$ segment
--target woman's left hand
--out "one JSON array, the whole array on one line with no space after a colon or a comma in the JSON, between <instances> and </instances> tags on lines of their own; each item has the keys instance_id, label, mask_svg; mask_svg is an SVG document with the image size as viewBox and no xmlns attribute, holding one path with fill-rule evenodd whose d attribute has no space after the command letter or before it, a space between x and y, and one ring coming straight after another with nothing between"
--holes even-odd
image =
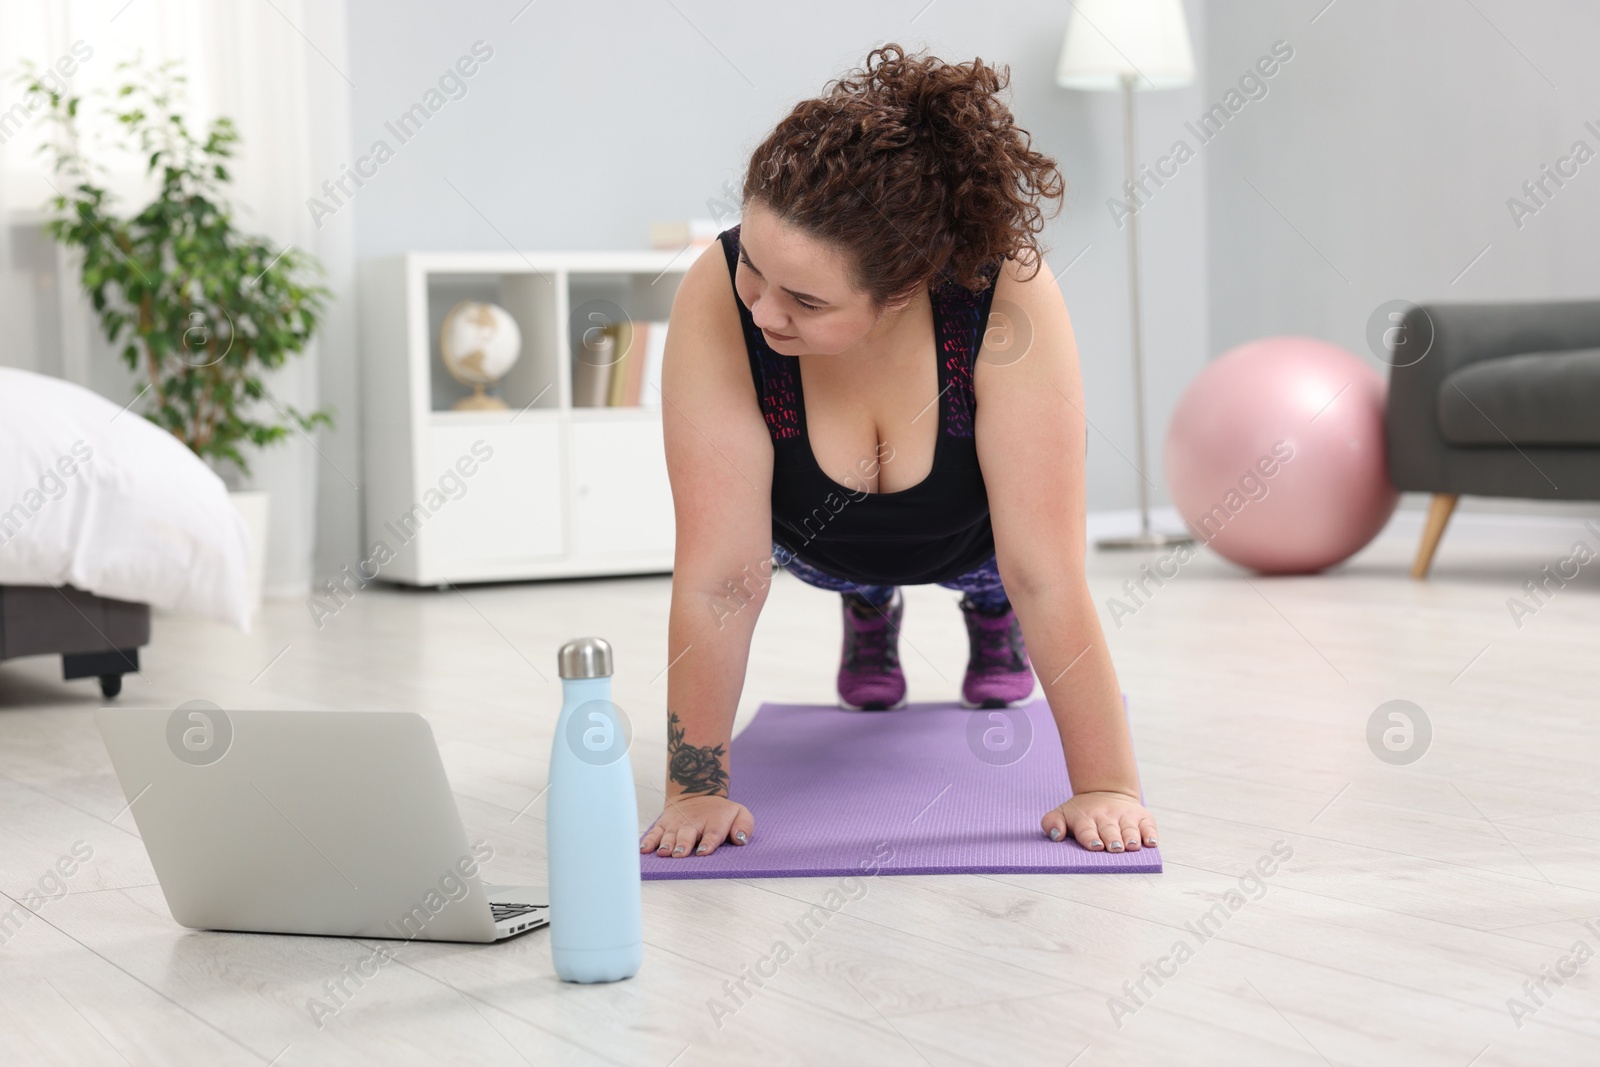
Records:
<instances>
[{"instance_id":1,"label":"woman's left hand","mask_svg":"<svg viewBox=\"0 0 1600 1067\"><path fill-rule=\"evenodd\" d=\"M1088 850L1116 852L1139 850L1143 846L1155 847L1157 843L1154 819L1137 799L1126 794L1112 791L1090 791L1076 794L1043 816L1040 826L1054 840L1063 840L1070 835Z\"/></svg>"}]
</instances>

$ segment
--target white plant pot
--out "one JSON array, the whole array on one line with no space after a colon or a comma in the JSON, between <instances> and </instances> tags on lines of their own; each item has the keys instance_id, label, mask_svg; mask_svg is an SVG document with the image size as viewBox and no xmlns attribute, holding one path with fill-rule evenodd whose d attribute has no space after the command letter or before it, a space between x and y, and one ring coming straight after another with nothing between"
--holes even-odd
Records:
<instances>
[{"instance_id":1,"label":"white plant pot","mask_svg":"<svg viewBox=\"0 0 1600 1067\"><path fill-rule=\"evenodd\" d=\"M233 491L229 493L231 501L245 519L249 535L249 548L246 564L247 588L250 613L252 617L259 611L263 596L267 540L270 511L270 494L266 491Z\"/></svg>"}]
</instances>

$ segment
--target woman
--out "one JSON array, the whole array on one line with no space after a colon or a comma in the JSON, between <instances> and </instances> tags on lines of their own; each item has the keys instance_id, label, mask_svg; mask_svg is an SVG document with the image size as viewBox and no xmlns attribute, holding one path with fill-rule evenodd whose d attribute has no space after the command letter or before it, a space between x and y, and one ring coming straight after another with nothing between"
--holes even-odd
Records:
<instances>
[{"instance_id":1,"label":"woman","mask_svg":"<svg viewBox=\"0 0 1600 1067\"><path fill-rule=\"evenodd\" d=\"M974 62L952 65L889 44L872 51L865 65L794 108L753 154L746 174L743 218L686 272L673 305L662 383L665 443L678 523L669 628L668 775L664 811L641 841L641 851L683 858L751 840L752 812L729 799L729 743L753 634L774 565L842 597L845 635L838 684L843 707L892 709L906 700L897 647L902 585L934 583L960 592L972 650L961 696L967 706L1001 707L1032 694L1029 647L1063 743L1074 794L1040 819L1049 838L1116 852L1157 843L1154 820L1144 810L1117 679L1085 579L1084 419L1074 338L1066 309L1034 238L1044 223L1039 200L1060 200L1063 188L1053 161L1034 151L999 96L1009 72Z\"/></svg>"}]
</instances>

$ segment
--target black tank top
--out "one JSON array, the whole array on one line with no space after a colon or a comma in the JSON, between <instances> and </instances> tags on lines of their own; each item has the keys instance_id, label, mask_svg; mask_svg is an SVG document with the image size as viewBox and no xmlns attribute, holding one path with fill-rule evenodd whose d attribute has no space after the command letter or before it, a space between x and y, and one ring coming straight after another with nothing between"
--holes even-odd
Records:
<instances>
[{"instance_id":1,"label":"black tank top","mask_svg":"<svg viewBox=\"0 0 1600 1067\"><path fill-rule=\"evenodd\" d=\"M929 287L937 346L940 425L931 472L924 480L909 488L887 493L867 492L863 480L847 486L834 481L821 469L810 446L797 359L773 352L734 288L755 388L775 449L771 499L773 541L825 573L861 584L913 585L949 581L978 567L995 554L986 489L979 466L974 431L973 367L993 299L999 263L990 267L988 288L977 294L944 277ZM739 225L719 234L732 278L737 273Z\"/></svg>"}]
</instances>

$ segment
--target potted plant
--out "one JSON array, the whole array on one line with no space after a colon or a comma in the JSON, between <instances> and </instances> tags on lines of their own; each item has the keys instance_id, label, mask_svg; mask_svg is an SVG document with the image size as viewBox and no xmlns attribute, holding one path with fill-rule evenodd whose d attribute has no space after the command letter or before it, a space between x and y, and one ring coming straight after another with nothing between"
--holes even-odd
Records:
<instances>
[{"instance_id":1,"label":"potted plant","mask_svg":"<svg viewBox=\"0 0 1600 1067\"><path fill-rule=\"evenodd\" d=\"M144 378L145 417L175 435L223 478L251 528L252 603L259 601L267 515L266 493L239 492L251 471L245 447L263 448L281 441L291 432L333 425L331 408L304 413L272 396L263 378L306 348L318 326L330 292L312 279L323 270L314 257L294 247L279 249L265 238L240 232L225 198L238 133L228 117L216 118L202 139L192 134L180 110L184 78L169 61L148 72L136 61L118 65L121 83L102 107L126 146L137 150L157 188L152 199L134 215L116 211L103 167L83 153L79 123L83 98L51 90L31 67L22 76L27 91L48 97L48 116L58 128L42 150L52 157L57 194L49 200L51 234L81 258L81 278L105 335L130 369Z\"/></svg>"}]
</instances>

